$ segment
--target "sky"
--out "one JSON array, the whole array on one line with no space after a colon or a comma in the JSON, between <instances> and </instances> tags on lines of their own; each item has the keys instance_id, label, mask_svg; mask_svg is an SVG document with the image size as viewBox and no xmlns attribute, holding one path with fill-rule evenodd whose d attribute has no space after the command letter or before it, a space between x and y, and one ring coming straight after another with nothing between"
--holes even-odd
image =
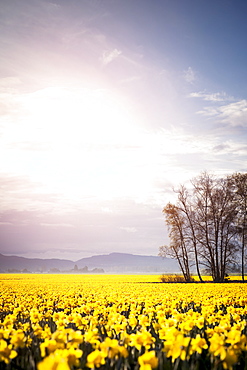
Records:
<instances>
[{"instance_id":1,"label":"sky","mask_svg":"<svg viewBox=\"0 0 247 370\"><path fill-rule=\"evenodd\" d=\"M246 172L247 148L247 50L246 46L247 22L247 1L241 0L0 0L0 254L29 257L69 259L75 261L88 256L118 252L157 256L160 246L169 243L168 235L162 210L169 201L174 202L173 189L190 181L204 170L219 176L239 172Z\"/></svg>"}]
</instances>

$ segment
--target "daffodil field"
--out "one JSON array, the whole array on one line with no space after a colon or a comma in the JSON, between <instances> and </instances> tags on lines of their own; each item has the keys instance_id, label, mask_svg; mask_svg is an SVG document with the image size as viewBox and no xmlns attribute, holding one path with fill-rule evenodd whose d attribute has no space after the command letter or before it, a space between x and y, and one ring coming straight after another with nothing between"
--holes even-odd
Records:
<instances>
[{"instance_id":1,"label":"daffodil field","mask_svg":"<svg viewBox=\"0 0 247 370\"><path fill-rule=\"evenodd\" d=\"M159 276L127 275L49 275L1 274L0 278L1 286L0 309L0 369L33 370L67 370L74 369L125 370L160 370L247 369L247 287L240 283L205 284L159 283Z\"/></svg>"}]
</instances>

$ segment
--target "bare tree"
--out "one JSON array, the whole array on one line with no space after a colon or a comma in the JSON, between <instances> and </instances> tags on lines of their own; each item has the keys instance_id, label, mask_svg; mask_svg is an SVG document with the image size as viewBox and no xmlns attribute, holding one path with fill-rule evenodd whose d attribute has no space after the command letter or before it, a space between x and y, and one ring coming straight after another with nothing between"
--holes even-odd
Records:
<instances>
[{"instance_id":1,"label":"bare tree","mask_svg":"<svg viewBox=\"0 0 247 370\"><path fill-rule=\"evenodd\" d=\"M237 237L237 231L235 225L239 207L236 199L234 183L231 177L217 178L205 172L191 181L192 187L189 191L184 185L177 190L178 198L176 205L168 203L163 212L165 216L169 231L169 235L171 242L169 247L163 247L162 253L168 255L172 256L177 259L182 271L185 276L190 276L191 259L194 260L199 278L202 281L200 270L200 266L206 268L210 273L214 282L223 282L230 266L234 261L235 256L238 249ZM246 212L244 221L246 223Z\"/></svg>"},{"instance_id":2,"label":"bare tree","mask_svg":"<svg viewBox=\"0 0 247 370\"><path fill-rule=\"evenodd\" d=\"M194 206L197 212L196 223L195 227L197 231L197 239L201 246L201 255L203 263L210 271L214 282L220 282L224 281L227 270L233 260L237 249L236 236L236 229L234 225L237 215L237 211L232 183L228 178L216 178L204 171L199 177L192 181L194 190Z\"/></svg>"},{"instance_id":3,"label":"bare tree","mask_svg":"<svg viewBox=\"0 0 247 370\"><path fill-rule=\"evenodd\" d=\"M186 227L186 221L184 216L180 209L176 206L170 203L169 202L163 210L166 219L166 223L168 227L170 240L171 240L170 246L164 246L160 247L160 251L159 255L163 257L169 256L177 260L186 282L191 282L190 263L190 249L187 243L185 227Z\"/></svg>"},{"instance_id":4,"label":"bare tree","mask_svg":"<svg viewBox=\"0 0 247 370\"><path fill-rule=\"evenodd\" d=\"M200 271L199 262L199 258L198 243L196 235L196 229L195 216L196 216L195 212L193 208L193 202L189 193L185 186L181 186L179 190L177 191L178 195L178 206L182 213L183 213L186 220L186 234L187 242L188 244L193 246L193 250L194 254L196 268L198 276L200 281L203 282L203 280Z\"/></svg>"},{"instance_id":5,"label":"bare tree","mask_svg":"<svg viewBox=\"0 0 247 370\"><path fill-rule=\"evenodd\" d=\"M231 178L233 182L233 186L235 187L235 194L237 206L238 214L236 225L237 230L240 241L241 259L241 270L242 280L245 281L245 273L244 269L245 263L245 252L247 245L247 173L234 173Z\"/></svg>"}]
</instances>

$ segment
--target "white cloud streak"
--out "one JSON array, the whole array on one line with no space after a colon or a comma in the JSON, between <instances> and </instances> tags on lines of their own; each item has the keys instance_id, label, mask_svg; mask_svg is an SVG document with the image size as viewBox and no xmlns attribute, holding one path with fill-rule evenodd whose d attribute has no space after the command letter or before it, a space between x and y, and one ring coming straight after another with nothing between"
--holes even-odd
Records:
<instances>
[{"instance_id":1,"label":"white cloud streak","mask_svg":"<svg viewBox=\"0 0 247 370\"><path fill-rule=\"evenodd\" d=\"M243 144L236 142L235 142L232 140L227 140L217 145L212 148L214 152L220 155L228 154L232 154L235 156L246 156L247 154L247 144Z\"/></svg>"},{"instance_id":2,"label":"white cloud streak","mask_svg":"<svg viewBox=\"0 0 247 370\"><path fill-rule=\"evenodd\" d=\"M105 66L112 62L114 60L118 58L122 53L123 52L119 50L115 48L116 49L110 50L112 51L107 51L103 52L103 54L100 59L103 64Z\"/></svg>"},{"instance_id":3,"label":"white cloud streak","mask_svg":"<svg viewBox=\"0 0 247 370\"><path fill-rule=\"evenodd\" d=\"M133 233L137 232L137 229L134 227L120 227L120 229L126 231L128 233Z\"/></svg>"},{"instance_id":4,"label":"white cloud streak","mask_svg":"<svg viewBox=\"0 0 247 370\"><path fill-rule=\"evenodd\" d=\"M203 92L193 92L189 94L189 97L194 98L200 98L203 100L213 102L219 102L232 101L235 99L231 96L228 96L225 92L209 93L205 92L201 91Z\"/></svg>"},{"instance_id":5,"label":"white cloud streak","mask_svg":"<svg viewBox=\"0 0 247 370\"><path fill-rule=\"evenodd\" d=\"M213 106L206 107L202 110L197 113L210 117L214 117L219 121L232 127L239 127L246 128L247 126L247 100L243 99L245 100L242 100L218 107L211 107Z\"/></svg>"},{"instance_id":6,"label":"white cloud streak","mask_svg":"<svg viewBox=\"0 0 247 370\"><path fill-rule=\"evenodd\" d=\"M40 223L40 226L42 226L54 228L75 228L75 226L71 224L63 223Z\"/></svg>"},{"instance_id":7,"label":"white cloud streak","mask_svg":"<svg viewBox=\"0 0 247 370\"><path fill-rule=\"evenodd\" d=\"M195 82L196 78L196 74L194 70L190 67L188 67L188 69L184 71L184 78L187 83L193 84Z\"/></svg>"}]
</instances>

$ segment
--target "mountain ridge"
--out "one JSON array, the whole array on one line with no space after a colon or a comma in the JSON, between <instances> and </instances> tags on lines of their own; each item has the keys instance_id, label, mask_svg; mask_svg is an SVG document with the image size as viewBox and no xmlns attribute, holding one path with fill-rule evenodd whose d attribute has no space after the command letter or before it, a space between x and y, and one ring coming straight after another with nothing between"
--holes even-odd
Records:
<instances>
[{"instance_id":1,"label":"mountain ridge","mask_svg":"<svg viewBox=\"0 0 247 370\"><path fill-rule=\"evenodd\" d=\"M154 272L167 273L174 273L180 271L176 261L168 258L162 258L158 256L153 256L137 255L129 253L113 252L109 254L95 255L90 257L82 258L74 262L66 259L53 258L49 259L35 258L30 258L15 256L6 256L0 253L0 272L9 272L9 270L26 270L29 272L41 273L58 271L61 272L67 272L73 270L75 266L79 269L82 269L86 267L91 270L94 269L102 269L107 273L127 273L146 272L150 273Z\"/></svg>"}]
</instances>

